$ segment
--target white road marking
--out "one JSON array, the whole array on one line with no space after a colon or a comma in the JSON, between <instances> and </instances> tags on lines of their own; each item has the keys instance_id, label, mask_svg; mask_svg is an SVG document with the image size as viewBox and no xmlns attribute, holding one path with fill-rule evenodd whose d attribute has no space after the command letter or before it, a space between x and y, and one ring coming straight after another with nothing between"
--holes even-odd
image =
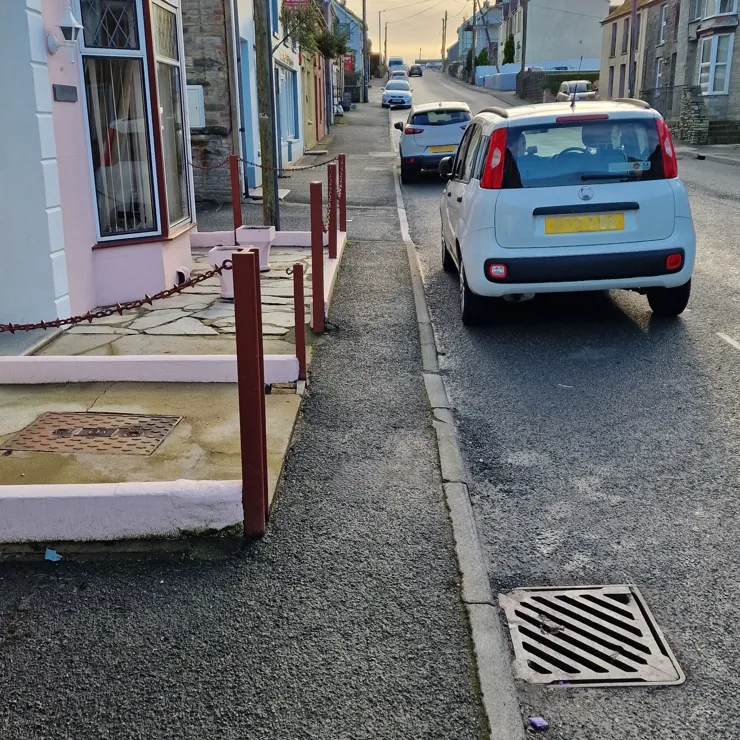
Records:
<instances>
[{"instance_id":1,"label":"white road marking","mask_svg":"<svg viewBox=\"0 0 740 740\"><path fill-rule=\"evenodd\" d=\"M717 332L717 336L725 341L736 349L740 350L740 342L721 332Z\"/></svg>"}]
</instances>

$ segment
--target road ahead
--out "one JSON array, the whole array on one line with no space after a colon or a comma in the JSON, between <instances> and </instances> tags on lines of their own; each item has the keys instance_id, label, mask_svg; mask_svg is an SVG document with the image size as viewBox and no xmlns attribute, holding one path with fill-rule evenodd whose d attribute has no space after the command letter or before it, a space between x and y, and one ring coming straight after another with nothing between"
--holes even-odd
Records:
<instances>
[{"instance_id":1,"label":"road ahead","mask_svg":"<svg viewBox=\"0 0 740 740\"><path fill-rule=\"evenodd\" d=\"M477 521L486 552L492 587L497 593L519 586L635 583L640 588L687 676L686 685L676 688L547 689L520 686L524 712L549 716L554 726L548 737L560 740L654 740L739 737L734 711L740 697L737 650L740 603L740 519L738 515L740 427L740 343L740 331L739 168L685 158L678 165L690 195L698 237L699 253L690 308L677 322L654 320L643 297L626 293L539 297L530 303L497 305L494 319L482 327L464 328L459 319L457 278L442 272L438 205L442 185L435 179L402 188L412 236L418 247L445 379L456 410ZM475 110L500 102L431 73L412 81L415 103L464 99ZM392 112L393 120L403 120L407 113Z\"/></svg>"}]
</instances>

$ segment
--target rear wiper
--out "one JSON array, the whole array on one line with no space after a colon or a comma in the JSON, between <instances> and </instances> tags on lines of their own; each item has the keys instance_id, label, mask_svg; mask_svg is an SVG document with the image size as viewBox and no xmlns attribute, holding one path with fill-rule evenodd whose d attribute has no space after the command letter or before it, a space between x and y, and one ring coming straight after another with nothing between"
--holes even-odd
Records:
<instances>
[{"instance_id":1,"label":"rear wiper","mask_svg":"<svg viewBox=\"0 0 740 740\"><path fill-rule=\"evenodd\" d=\"M614 179L622 181L628 181L632 179L638 179L630 175L622 174L603 174L584 175L580 176L582 181L599 180L610 180Z\"/></svg>"}]
</instances>

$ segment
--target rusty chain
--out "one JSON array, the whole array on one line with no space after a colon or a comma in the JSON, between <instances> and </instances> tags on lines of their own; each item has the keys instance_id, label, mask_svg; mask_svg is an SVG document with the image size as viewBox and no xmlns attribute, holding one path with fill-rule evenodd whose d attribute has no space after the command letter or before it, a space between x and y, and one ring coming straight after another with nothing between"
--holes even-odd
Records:
<instances>
[{"instance_id":1,"label":"rusty chain","mask_svg":"<svg viewBox=\"0 0 740 740\"><path fill-rule=\"evenodd\" d=\"M180 293L185 289L193 286L233 268L232 260L226 259L222 264L172 287L150 296L148 294L142 299L116 304L115 306L63 319L57 319L53 321L41 321L34 324L0 324L0 333L8 332L13 334L17 331L29 331L37 329L59 328L66 325L75 325L87 321L91 324L94 319L107 317L116 314L122 315L124 311L139 308L146 304L151 305L153 301L163 299Z\"/></svg>"},{"instance_id":2,"label":"rusty chain","mask_svg":"<svg viewBox=\"0 0 740 740\"><path fill-rule=\"evenodd\" d=\"M339 160L338 155L330 159L314 164L295 167L281 167L275 168L265 165L261 165L239 157L238 160L250 166L269 171L279 171L292 172L315 169L332 163ZM215 165L197 165L188 159L188 164L195 169L205 171L215 170L229 165L230 155Z\"/></svg>"}]
</instances>

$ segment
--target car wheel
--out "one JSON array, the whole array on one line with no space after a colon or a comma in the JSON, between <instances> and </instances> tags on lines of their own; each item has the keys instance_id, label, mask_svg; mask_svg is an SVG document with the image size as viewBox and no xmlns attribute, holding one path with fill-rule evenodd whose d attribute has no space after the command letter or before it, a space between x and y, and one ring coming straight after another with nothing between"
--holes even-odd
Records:
<instances>
[{"instance_id":1,"label":"car wheel","mask_svg":"<svg viewBox=\"0 0 740 740\"><path fill-rule=\"evenodd\" d=\"M672 288L656 288L648 289L646 293L649 305L655 315L662 317L674 317L680 315L685 309L689 301L691 290L691 279L683 285Z\"/></svg>"},{"instance_id":2,"label":"car wheel","mask_svg":"<svg viewBox=\"0 0 740 740\"><path fill-rule=\"evenodd\" d=\"M444 234L444 230L442 230L441 238L442 256L442 266L444 271L450 273L454 272L456 267L455 263L447 247Z\"/></svg>"},{"instance_id":3,"label":"car wheel","mask_svg":"<svg viewBox=\"0 0 740 740\"><path fill-rule=\"evenodd\" d=\"M484 301L481 297L473 293L470 289L467 282L463 260L461 256L459 258L459 284L460 302L461 318L464 325L470 326L479 324L482 318L483 306Z\"/></svg>"},{"instance_id":4,"label":"car wheel","mask_svg":"<svg viewBox=\"0 0 740 740\"><path fill-rule=\"evenodd\" d=\"M401 167L401 180L402 184L408 184L413 183L416 179L416 172L408 168Z\"/></svg>"}]
</instances>

